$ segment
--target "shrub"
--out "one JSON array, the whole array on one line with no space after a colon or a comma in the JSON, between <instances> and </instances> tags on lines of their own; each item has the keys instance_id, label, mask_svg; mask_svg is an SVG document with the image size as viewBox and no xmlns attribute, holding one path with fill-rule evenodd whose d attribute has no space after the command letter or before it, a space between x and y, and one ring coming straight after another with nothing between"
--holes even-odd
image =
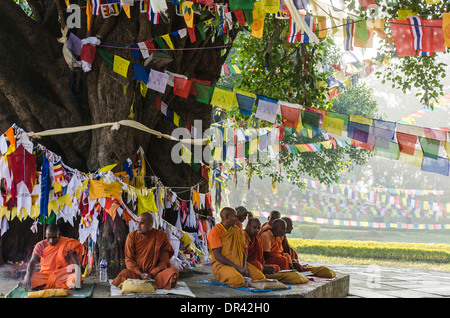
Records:
<instances>
[{"instance_id":1,"label":"shrub","mask_svg":"<svg viewBox=\"0 0 450 318\"><path fill-rule=\"evenodd\" d=\"M312 239L316 237L320 230L320 226L318 225L311 225L301 224L296 227L296 233L298 233L298 236L303 239Z\"/></svg>"}]
</instances>

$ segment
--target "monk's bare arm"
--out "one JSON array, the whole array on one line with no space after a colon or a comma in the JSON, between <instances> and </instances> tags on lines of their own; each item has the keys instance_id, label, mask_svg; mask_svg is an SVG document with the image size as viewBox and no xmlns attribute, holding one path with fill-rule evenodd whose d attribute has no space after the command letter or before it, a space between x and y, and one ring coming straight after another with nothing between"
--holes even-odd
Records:
<instances>
[{"instance_id":1,"label":"monk's bare arm","mask_svg":"<svg viewBox=\"0 0 450 318\"><path fill-rule=\"evenodd\" d=\"M38 255L34 254L32 254L32 256L27 268L26 274L23 285L24 289L27 290L30 288L31 284L31 277L37 263L38 264L40 262L40 258Z\"/></svg>"}]
</instances>

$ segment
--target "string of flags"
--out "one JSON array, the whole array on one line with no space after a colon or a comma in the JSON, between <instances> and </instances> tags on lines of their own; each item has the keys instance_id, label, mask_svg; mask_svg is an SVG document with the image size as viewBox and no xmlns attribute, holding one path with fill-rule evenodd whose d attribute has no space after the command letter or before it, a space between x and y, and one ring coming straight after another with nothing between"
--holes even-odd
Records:
<instances>
[{"instance_id":1,"label":"string of flags","mask_svg":"<svg viewBox=\"0 0 450 318\"><path fill-rule=\"evenodd\" d=\"M281 216L285 216L290 217L294 221L305 223L322 224L327 225L342 226L361 227L365 227L383 229L397 229L420 230L446 230L450 229L450 224L426 224L421 223L417 224L410 223L390 222L371 222L367 221L347 220L336 219L316 217L305 217L297 215L285 214ZM252 211L254 216L264 217L268 217L270 212L256 211Z\"/></svg>"},{"instance_id":2,"label":"string of flags","mask_svg":"<svg viewBox=\"0 0 450 318\"><path fill-rule=\"evenodd\" d=\"M0 136L0 180L4 186L0 198L0 237L9 229L9 223L16 219L22 222L29 218L33 219L32 231L37 231L37 223L54 223L60 220L75 226L74 220L79 219L78 240L82 243L89 241L96 242L100 223L112 218L122 217L132 232L137 227L137 216L146 211L154 212L155 226L165 230L169 236L176 252L177 262L183 266L193 266L185 256L192 252L200 259L207 255L206 234L214 225L212 214L213 209L210 193L200 193L197 185L186 189L190 194L190 199L186 200L179 198L174 190L166 186L155 176L146 177L146 167L147 163L142 147L122 164L112 164L104 167L93 173L85 173L66 165L59 156L40 144L35 145L21 128L14 125ZM40 169L36 165L36 158L39 154L43 160ZM124 171L112 172L116 165Z\"/></svg>"}]
</instances>

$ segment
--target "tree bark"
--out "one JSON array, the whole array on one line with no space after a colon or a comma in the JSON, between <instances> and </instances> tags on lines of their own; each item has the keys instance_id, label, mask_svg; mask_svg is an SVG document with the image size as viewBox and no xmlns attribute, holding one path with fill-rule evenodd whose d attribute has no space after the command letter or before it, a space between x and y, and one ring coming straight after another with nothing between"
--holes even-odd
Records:
<instances>
[{"instance_id":1,"label":"tree bark","mask_svg":"<svg viewBox=\"0 0 450 318\"><path fill-rule=\"evenodd\" d=\"M62 44L57 41L58 26L55 20L58 14L49 1L31 1L31 6L36 12L36 21L28 17L20 7L11 0L2 0L0 4L0 59L0 130L5 131L14 123L26 131L37 132L49 129L79 126L127 120L134 99L135 120L148 127L169 135L176 126L165 118L153 105L149 97L141 97L138 82L132 79L131 63L127 79L115 73L97 53L91 72L85 73L79 70L70 70L62 55ZM156 175L168 187L189 187L197 184L202 177L187 164L174 164L171 158L171 149L176 143L129 127L120 127L119 131L103 128L90 131L43 138L36 141L62 157L64 163L83 172L92 172L104 166L115 163L119 165L134 154L141 145L151 168L147 168L147 175ZM152 24L144 14L139 13L139 5L131 6L131 20L123 12L118 16L105 19L100 16L94 16L91 30L87 32L84 10L87 1L80 0L82 23L83 28L71 30L81 39L90 36L98 36L102 42L128 46L186 27L184 19L175 15L173 4L168 2L170 23ZM221 56L221 49L167 51L173 61L158 71L166 70L192 78L216 82L220 76L221 67L227 55ZM203 131L209 127L211 119L211 105L197 102L192 95L186 99L176 96L168 89L160 97L171 109L192 125L196 119L202 120ZM112 237L110 231L124 226L109 219L103 226L98 242L99 250L119 258L119 254L114 251L124 242L124 230L117 231ZM197 42L191 43L188 37L172 39L176 48L200 48L223 45L222 39L217 37L215 43L211 42L211 30L204 41L197 31ZM144 64L143 59L135 61L130 50L121 48L101 48L135 63ZM189 192L180 194L181 199L189 199ZM3 238L3 249L11 243ZM207 185L202 185L201 191L208 191ZM233 32L230 35L233 40L237 33ZM18 231L12 225L9 231ZM199 22L197 14L194 23ZM112 238L116 243L110 244Z\"/></svg>"}]
</instances>

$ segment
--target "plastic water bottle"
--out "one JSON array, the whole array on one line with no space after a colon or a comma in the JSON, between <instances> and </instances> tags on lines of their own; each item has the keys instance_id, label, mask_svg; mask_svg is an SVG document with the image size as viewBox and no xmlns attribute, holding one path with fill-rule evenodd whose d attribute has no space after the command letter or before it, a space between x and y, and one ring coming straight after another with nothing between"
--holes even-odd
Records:
<instances>
[{"instance_id":1,"label":"plastic water bottle","mask_svg":"<svg viewBox=\"0 0 450 318\"><path fill-rule=\"evenodd\" d=\"M102 258L102 259L99 266L100 266L100 270L99 277L100 282L107 282L108 279L107 274L107 263L105 258Z\"/></svg>"}]
</instances>

